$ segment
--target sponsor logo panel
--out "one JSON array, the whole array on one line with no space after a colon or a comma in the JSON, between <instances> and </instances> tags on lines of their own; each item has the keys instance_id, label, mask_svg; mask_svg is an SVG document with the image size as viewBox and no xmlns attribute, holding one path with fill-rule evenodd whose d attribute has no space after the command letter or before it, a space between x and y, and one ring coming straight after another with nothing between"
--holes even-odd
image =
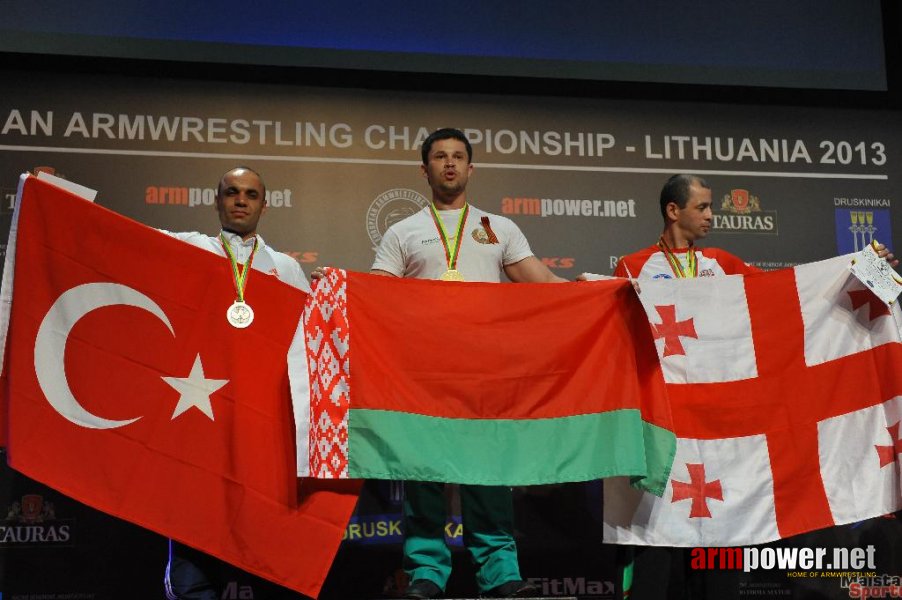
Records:
<instances>
[{"instance_id":1,"label":"sponsor logo panel","mask_svg":"<svg viewBox=\"0 0 902 600\"><path fill-rule=\"evenodd\" d=\"M548 217L629 218L636 218L635 199L616 200L612 199L574 199L552 198L522 197L504 197L501 201L501 213L507 215L516 215Z\"/></svg>"},{"instance_id":2,"label":"sponsor logo panel","mask_svg":"<svg viewBox=\"0 0 902 600\"><path fill-rule=\"evenodd\" d=\"M550 269L567 269L574 268L576 260L575 257L541 257L540 260Z\"/></svg>"},{"instance_id":3,"label":"sponsor logo panel","mask_svg":"<svg viewBox=\"0 0 902 600\"><path fill-rule=\"evenodd\" d=\"M722 197L719 209L713 212L712 231L723 233L744 233L778 235L778 222L776 210L763 210L760 198L745 189L737 188Z\"/></svg>"},{"instance_id":4,"label":"sponsor logo panel","mask_svg":"<svg viewBox=\"0 0 902 600\"><path fill-rule=\"evenodd\" d=\"M885 243L890 244L892 240L890 210L864 207L854 208L835 208L835 219L837 250L840 255L859 251L875 240Z\"/></svg>"},{"instance_id":5,"label":"sponsor logo panel","mask_svg":"<svg viewBox=\"0 0 902 600\"><path fill-rule=\"evenodd\" d=\"M365 545L402 544L404 537L401 514L397 513L386 513L384 514L356 515L351 518L343 536L342 541L346 543ZM445 541L449 546L463 547L463 526L460 516L453 516L446 521L445 528Z\"/></svg>"},{"instance_id":6,"label":"sponsor logo panel","mask_svg":"<svg viewBox=\"0 0 902 600\"><path fill-rule=\"evenodd\" d=\"M145 204L149 205L184 206L191 208L213 206L215 202L216 188L206 187L207 188L172 185L147 185L145 189ZM267 189L265 195L268 208L293 208L294 197L292 188Z\"/></svg>"},{"instance_id":7,"label":"sponsor logo panel","mask_svg":"<svg viewBox=\"0 0 902 600\"><path fill-rule=\"evenodd\" d=\"M547 577L529 579L530 583L539 587L543 597L555 597L559 596L570 597L576 596L583 600L613 600L617 592L613 581L596 579L579 576L577 577L563 577L559 578Z\"/></svg>"},{"instance_id":8,"label":"sponsor logo panel","mask_svg":"<svg viewBox=\"0 0 902 600\"><path fill-rule=\"evenodd\" d=\"M5 519L0 522L0 548L8 548L60 546L73 546L75 541L75 519L58 518L54 504L39 494L25 494L10 504L7 508Z\"/></svg>"},{"instance_id":9,"label":"sponsor logo panel","mask_svg":"<svg viewBox=\"0 0 902 600\"><path fill-rule=\"evenodd\" d=\"M300 263L305 264L315 263L318 261L319 253L318 251L296 251L290 250L283 252Z\"/></svg>"}]
</instances>

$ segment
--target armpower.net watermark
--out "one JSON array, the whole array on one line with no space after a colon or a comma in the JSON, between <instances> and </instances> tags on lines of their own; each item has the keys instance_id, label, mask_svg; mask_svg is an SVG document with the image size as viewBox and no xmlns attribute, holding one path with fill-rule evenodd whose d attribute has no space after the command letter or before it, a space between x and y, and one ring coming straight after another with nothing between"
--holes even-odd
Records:
<instances>
[{"instance_id":1,"label":"armpower.net watermark","mask_svg":"<svg viewBox=\"0 0 902 600\"><path fill-rule=\"evenodd\" d=\"M765 570L796 571L796 570L825 572L844 571L857 571L876 568L874 546L870 545L865 548L844 548L774 547L716 548L692 548L690 553L692 569L742 570L746 572Z\"/></svg>"},{"instance_id":2,"label":"armpower.net watermark","mask_svg":"<svg viewBox=\"0 0 902 600\"><path fill-rule=\"evenodd\" d=\"M790 579L836 578L841 589L846 590L850 598L902 598L902 575L876 574L876 552L873 544L863 548L786 547L706 548L691 548L690 553L690 567L695 570L739 570L749 573L759 571L783 571Z\"/></svg>"}]
</instances>

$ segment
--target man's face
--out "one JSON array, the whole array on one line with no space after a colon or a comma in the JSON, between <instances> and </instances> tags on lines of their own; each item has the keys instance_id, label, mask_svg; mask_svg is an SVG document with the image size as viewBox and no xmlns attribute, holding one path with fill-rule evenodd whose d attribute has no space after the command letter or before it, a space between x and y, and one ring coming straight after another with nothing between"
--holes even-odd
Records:
<instances>
[{"instance_id":1,"label":"man's face","mask_svg":"<svg viewBox=\"0 0 902 600\"><path fill-rule=\"evenodd\" d=\"M258 222L265 209L265 192L259 177L254 173L245 169L236 169L226 173L222 180L216 198L216 206L223 229L236 233L246 239L255 234Z\"/></svg>"},{"instance_id":2,"label":"man's face","mask_svg":"<svg viewBox=\"0 0 902 600\"><path fill-rule=\"evenodd\" d=\"M436 140L429 151L427 164L421 167L429 185L435 194L441 197L451 197L459 195L465 191L469 176L473 168L469 161L465 145L461 140L453 139Z\"/></svg>"},{"instance_id":3,"label":"man's face","mask_svg":"<svg viewBox=\"0 0 902 600\"><path fill-rule=\"evenodd\" d=\"M685 208L679 208L674 205L676 216L677 225L688 241L695 241L704 238L709 232L713 216L712 211L712 194L710 189L705 189L695 182L690 185L689 199L686 204Z\"/></svg>"}]
</instances>

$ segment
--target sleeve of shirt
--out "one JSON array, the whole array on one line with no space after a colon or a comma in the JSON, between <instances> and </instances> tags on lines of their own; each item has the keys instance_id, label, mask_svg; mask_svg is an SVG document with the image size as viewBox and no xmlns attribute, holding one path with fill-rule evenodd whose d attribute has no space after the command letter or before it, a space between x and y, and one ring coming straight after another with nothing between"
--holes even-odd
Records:
<instances>
[{"instance_id":1,"label":"sleeve of shirt","mask_svg":"<svg viewBox=\"0 0 902 600\"><path fill-rule=\"evenodd\" d=\"M203 244L209 237L198 232L174 232L161 229L156 230L167 235L196 246L202 246Z\"/></svg>"},{"instance_id":2,"label":"sleeve of shirt","mask_svg":"<svg viewBox=\"0 0 902 600\"><path fill-rule=\"evenodd\" d=\"M405 268L405 264L400 239L394 227L390 227L385 233L377 250L375 259L371 269L385 271L399 277L403 276Z\"/></svg>"},{"instance_id":3,"label":"sleeve of shirt","mask_svg":"<svg viewBox=\"0 0 902 600\"><path fill-rule=\"evenodd\" d=\"M507 266L519 262L526 258L534 255L525 236L516 224L509 219L496 217L492 217L492 220L499 219L504 225L506 230L502 260L502 265Z\"/></svg>"},{"instance_id":4,"label":"sleeve of shirt","mask_svg":"<svg viewBox=\"0 0 902 600\"><path fill-rule=\"evenodd\" d=\"M309 282L303 270L298 262L288 256L288 264L290 265L287 270L284 277L280 277L281 280L303 291L308 294L311 294L312 292Z\"/></svg>"}]
</instances>

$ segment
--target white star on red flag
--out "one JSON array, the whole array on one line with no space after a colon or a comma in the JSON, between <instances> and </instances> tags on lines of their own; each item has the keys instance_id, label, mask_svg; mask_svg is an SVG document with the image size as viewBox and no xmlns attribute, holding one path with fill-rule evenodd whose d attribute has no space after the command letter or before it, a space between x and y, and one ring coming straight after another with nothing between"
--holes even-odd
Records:
<instances>
[{"instance_id":1,"label":"white star on red flag","mask_svg":"<svg viewBox=\"0 0 902 600\"><path fill-rule=\"evenodd\" d=\"M171 418L174 419L192 407L196 408L208 416L211 420L215 420L211 402L210 395L226 385L230 380L209 379L205 377L200 355L197 354L188 378L162 377L164 381L178 391L181 395L178 403Z\"/></svg>"}]
</instances>

